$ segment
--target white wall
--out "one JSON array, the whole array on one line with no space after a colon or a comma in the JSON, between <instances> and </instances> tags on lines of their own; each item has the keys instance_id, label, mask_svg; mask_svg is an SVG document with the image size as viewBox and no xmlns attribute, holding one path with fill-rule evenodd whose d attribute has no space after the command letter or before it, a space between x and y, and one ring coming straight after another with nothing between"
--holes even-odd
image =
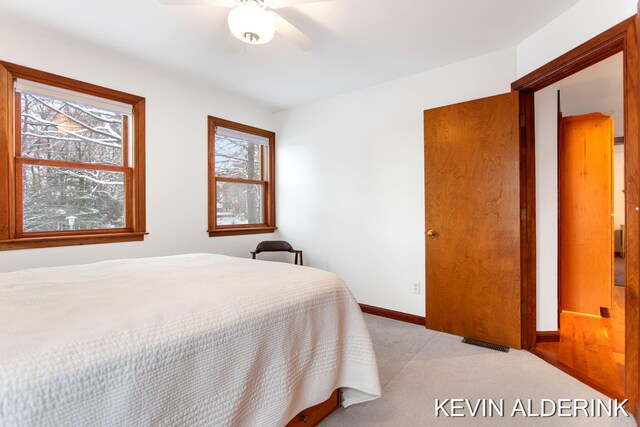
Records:
<instances>
[{"instance_id":1,"label":"white wall","mask_svg":"<svg viewBox=\"0 0 640 427\"><path fill-rule=\"evenodd\" d=\"M536 327L537 331L552 331L557 330L557 305L558 243L557 212L558 207L557 154L557 93L558 85L552 85L535 93L535 148L536 202Z\"/></svg>"},{"instance_id":2,"label":"white wall","mask_svg":"<svg viewBox=\"0 0 640 427\"><path fill-rule=\"evenodd\" d=\"M521 77L563 54L633 15L637 13L637 0L583 0L578 3L525 40L517 46L517 76Z\"/></svg>"},{"instance_id":3,"label":"white wall","mask_svg":"<svg viewBox=\"0 0 640 427\"><path fill-rule=\"evenodd\" d=\"M419 315L425 314L424 287L425 270L424 231L423 110L435 107L506 92L515 76L515 50L506 50L354 92L278 114L278 215L282 236L305 251L305 259L309 264L335 272L343 277L361 303ZM412 294L412 282L421 282L421 295Z\"/></svg>"},{"instance_id":4,"label":"white wall","mask_svg":"<svg viewBox=\"0 0 640 427\"><path fill-rule=\"evenodd\" d=\"M0 18L0 41L0 59L128 92L146 97L147 115L147 221L149 234L143 242L122 243L0 252L0 271L8 271L22 268L83 263L116 258L151 256L191 252L206 252L221 253L247 257L258 241L274 237L270 234L249 236L208 238L207 232L207 115L212 115L268 129L274 129L272 113L250 102L223 92L190 85L188 78L174 78L157 74L152 67L136 67L135 60L113 56L98 48L99 54L94 54L86 47L72 47L69 39L53 34L37 34L28 30L28 26L19 26Z\"/></svg>"},{"instance_id":5,"label":"white wall","mask_svg":"<svg viewBox=\"0 0 640 427\"><path fill-rule=\"evenodd\" d=\"M556 95L557 85L536 93L536 170L537 252L537 331L557 330L557 166ZM582 0L517 46L517 76L521 77L552 60L636 13L637 7L637 0Z\"/></svg>"}]
</instances>

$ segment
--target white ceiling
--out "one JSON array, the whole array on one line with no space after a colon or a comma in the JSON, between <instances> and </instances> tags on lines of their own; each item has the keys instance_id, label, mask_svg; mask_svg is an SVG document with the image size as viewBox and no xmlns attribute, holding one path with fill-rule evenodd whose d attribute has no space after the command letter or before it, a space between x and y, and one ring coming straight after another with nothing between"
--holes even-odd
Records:
<instances>
[{"instance_id":1,"label":"white ceiling","mask_svg":"<svg viewBox=\"0 0 640 427\"><path fill-rule=\"evenodd\" d=\"M513 47L579 0L334 0L279 9L279 13L306 33L316 44L311 51L303 52L278 34L271 43L260 46L248 46L245 54L230 54L223 51L228 35L226 20L228 9L211 6L165 6L154 0L0 0L0 15L29 24L37 24L40 31L61 33L91 48L117 52L129 60L140 61L248 97L273 110L285 109L506 48Z\"/></svg>"}]
</instances>

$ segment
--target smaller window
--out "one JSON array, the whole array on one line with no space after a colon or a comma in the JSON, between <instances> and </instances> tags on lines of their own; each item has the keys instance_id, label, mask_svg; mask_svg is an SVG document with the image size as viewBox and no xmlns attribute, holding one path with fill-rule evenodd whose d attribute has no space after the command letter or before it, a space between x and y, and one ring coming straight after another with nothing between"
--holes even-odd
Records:
<instances>
[{"instance_id":1,"label":"smaller window","mask_svg":"<svg viewBox=\"0 0 640 427\"><path fill-rule=\"evenodd\" d=\"M263 233L275 231L275 186L274 182L275 134L276 133L209 116L209 236Z\"/></svg>"}]
</instances>

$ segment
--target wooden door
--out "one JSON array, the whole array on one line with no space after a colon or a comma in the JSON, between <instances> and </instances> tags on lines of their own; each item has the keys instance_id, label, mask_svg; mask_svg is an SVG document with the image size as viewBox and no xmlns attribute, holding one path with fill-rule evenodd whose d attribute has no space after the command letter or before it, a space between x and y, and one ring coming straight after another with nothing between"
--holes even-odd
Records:
<instances>
[{"instance_id":1,"label":"wooden door","mask_svg":"<svg viewBox=\"0 0 640 427\"><path fill-rule=\"evenodd\" d=\"M474 339L515 348L521 348L520 197L519 176L519 98L517 92L424 111L425 150L426 252L426 324L428 328Z\"/></svg>"},{"instance_id":2,"label":"wooden door","mask_svg":"<svg viewBox=\"0 0 640 427\"><path fill-rule=\"evenodd\" d=\"M614 237L613 230L613 119L600 113L588 115L565 117L560 121L560 136L558 156L559 218L559 248L558 258L559 284L561 295L561 309L585 314L600 315L600 307L610 308L612 303Z\"/></svg>"}]
</instances>

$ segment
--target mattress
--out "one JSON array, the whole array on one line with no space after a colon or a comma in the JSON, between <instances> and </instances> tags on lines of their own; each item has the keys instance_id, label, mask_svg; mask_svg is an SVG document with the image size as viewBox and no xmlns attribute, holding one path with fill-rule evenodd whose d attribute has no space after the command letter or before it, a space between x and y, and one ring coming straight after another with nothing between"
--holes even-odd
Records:
<instances>
[{"instance_id":1,"label":"mattress","mask_svg":"<svg viewBox=\"0 0 640 427\"><path fill-rule=\"evenodd\" d=\"M301 410L326 400L336 388L343 388L343 407L380 397L380 388L374 351L359 306L342 280L333 274L309 267L207 254L191 254L167 257L109 261L86 265L26 270L0 274L0 426L44 425L141 426L146 425L283 426Z\"/></svg>"}]
</instances>

